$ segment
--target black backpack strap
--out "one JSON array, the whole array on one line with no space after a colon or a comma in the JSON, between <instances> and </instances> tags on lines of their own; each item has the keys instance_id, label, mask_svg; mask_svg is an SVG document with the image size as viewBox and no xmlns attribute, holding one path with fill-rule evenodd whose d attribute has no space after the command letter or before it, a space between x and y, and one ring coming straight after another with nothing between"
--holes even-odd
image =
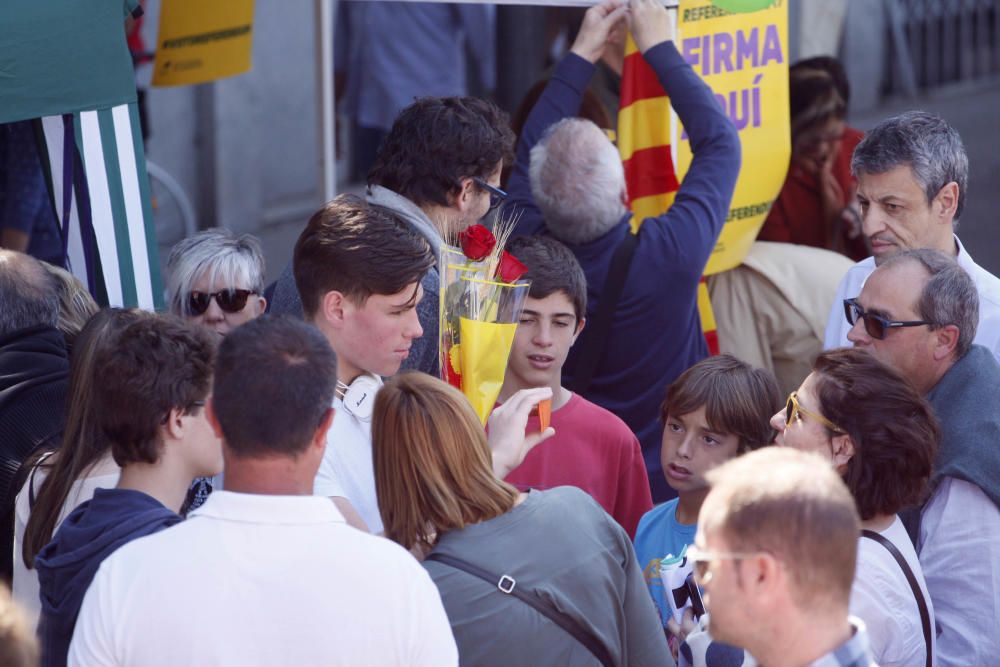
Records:
<instances>
[{"instance_id":1,"label":"black backpack strap","mask_svg":"<svg viewBox=\"0 0 1000 667\"><path fill-rule=\"evenodd\" d=\"M925 599L915 575L904 557L892 542L879 533L868 530L862 530L862 536L870 539L882 545L894 558L902 570L910 586L918 606L925 641L926 659L926 667L932 667L932 631L929 612Z\"/></svg>"},{"instance_id":2,"label":"black backpack strap","mask_svg":"<svg viewBox=\"0 0 1000 667\"><path fill-rule=\"evenodd\" d=\"M612 258L602 297L595 313L588 324L586 332L580 346L579 361L573 375L571 389L577 393L584 394L590 385L598 365L602 358L613 321L614 313L622 295L625 283L637 246L639 230L630 231L616 249Z\"/></svg>"},{"instance_id":3,"label":"black backpack strap","mask_svg":"<svg viewBox=\"0 0 1000 667\"><path fill-rule=\"evenodd\" d=\"M487 570L465 560L444 554L433 552L424 559L442 563L477 577L494 586L502 593L514 596L534 609L560 627L591 652L604 667L614 667L615 663L612 659L606 647L589 631L572 618L556 609L552 604L531 590L525 591L518 587L515 579L507 574L498 576Z\"/></svg>"}]
</instances>

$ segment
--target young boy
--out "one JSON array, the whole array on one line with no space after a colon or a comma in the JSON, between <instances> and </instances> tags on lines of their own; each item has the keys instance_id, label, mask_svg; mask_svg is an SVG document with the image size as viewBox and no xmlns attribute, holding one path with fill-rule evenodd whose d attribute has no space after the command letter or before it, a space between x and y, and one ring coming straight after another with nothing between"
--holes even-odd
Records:
<instances>
[{"instance_id":1,"label":"young boy","mask_svg":"<svg viewBox=\"0 0 1000 667\"><path fill-rule=\"evenodd\" d=\"M182 521L178 513L194 478L221 473L223 463L221 445L205 416L205 403L210 393L215 346L212 333L196 325L185 323L175 317L150 314L124 328L114 346L107 346L95 360L95 377L92 385L95 429L108 443L121 472L116 489L96 489L93 498L79 505L63 522L50 543L36 556L42 611L39 631L44 665L66 665L67 652L83 598L102 561L124 544ZM93 443L67 443L66 447L94 447Z\"/></svg>"},{"instance_id":2,"label":"young boy","mask_svg":"<svg viewBox=\"0 0 1000 667\"><path fill-rule=\"evenodd\" d=\"M781 397L776 381L769 371L756 369L728 354L704 359L687 370L669 387L662 409L664 428L661 450L661 462L667 483L678 493L678 497L658 506L644 515L639 523L635 538L636 555L665 627L672 614L659 574L660 560L669 554L676 556L694 541L699 511L709 489L704 475L714 467L745 452L770 444L774 436L768 419L780 407Z\"/></svg>"},{"instance_id":3,"label":"young boy","mask_svg":"<svg viewBox=\"0 0 1000 667\"><path fill-rule=\"evenodd\" d=\"M587 492L633 537L640 517L652 507L647 474L638 439L620 418L562 386L562 368L571 347L584 327L587 295L586 279L578 261L567 247L549 237L515 237L506 248L530 270L524 277L532 283L515 336L499 401L504 402L518 390L536 387L550 387L552 391L551 421L556 433L550 440L529 452L523 463L506 476L506 481L524 490L530 488L545 489L565 485L575 486ZM539 418L531 417L526 432L539 431Z\"/></svg>"}]
</instances>

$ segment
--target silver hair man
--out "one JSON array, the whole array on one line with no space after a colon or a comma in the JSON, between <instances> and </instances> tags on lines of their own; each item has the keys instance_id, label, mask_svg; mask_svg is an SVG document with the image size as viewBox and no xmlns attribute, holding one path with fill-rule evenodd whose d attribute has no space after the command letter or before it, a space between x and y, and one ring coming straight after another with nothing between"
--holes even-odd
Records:
<instances>
[{"instance_id":1,"label":"silver hair man","mask_svg":"<svg viewBox=\"0 0 1000 667\"><path fill-rule=\"evenodd\" d=\"M882 266L887 269L909 262L919 263L927 272L929 277L920 294L916 308L921 320L929 322L932 330L938 327L953 325L959 329L959 335L954 351L954 358L961 358L969 349L975 337L979 318L979 297L974 282L965 270L960 267L954 259L938 251L927 249L916 249L897 254L887 260Z\"/></svg>"},{"instance_id":2,"label":"silver hair man","mask_svg":"<svg viewBox=\"0 0 1000 667\"><path fill-rule=\"evenodd\" d=\"M20 252L0 249L0 338L16 331L42 325L56 326L59 319L60 305L58 292L54 280L39 260Z\"/></svg>"},{"instance_id":3,"label":"silver hair man","mask_svg":"<svg viewBox=\"0 0 1000 667\"><path fill-rule=\"evenodd\" d=\"M968 158L961 138L956 130L940 117L924 111L910 111L885 120L868 132L856 148L852 158L851 168L855 176L862 174L883 174L899 166L909 166L914 176L925 191L927 202L931 203L944 186L953 182L958 184L958 200L952 223L956 226L965 204L968 182Z\"/></svg>"},{"instance_id":4,"label":"silver hair man","mask_svg":"<svg viewBox=\"0 0 1000 667\"><path fill-rule=\"evenodd\" d=\"M572 244L581 244L597 239L619 223L626 212L626 188L624 171L618 151L601 129L591 121L577 118L567 118L551 126L541 140L531 150L529 172L532 195L553 235L561 241Z\"/></svg>"}]
</instances>

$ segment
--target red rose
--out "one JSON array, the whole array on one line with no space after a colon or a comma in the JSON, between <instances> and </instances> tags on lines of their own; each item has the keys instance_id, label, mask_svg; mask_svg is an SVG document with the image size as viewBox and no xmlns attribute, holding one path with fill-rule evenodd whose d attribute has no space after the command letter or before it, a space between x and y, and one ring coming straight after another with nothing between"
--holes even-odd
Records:
<instances>
[{"instance_id":1,"label":"red rose","mask_svg":"<svg viewBox=\"0 0 1000 667\"><path fill-rule=\"evenodd\" d=\"M493 234L485 227L479 224L475 224L460 232L459 237L459 241L463 252L470 260L477 261L481 260L490 255L496 245L496 240Z\"/></svg>"},{"instance_id":2,"label":"red rose","mask_svg":"<svg viewBox=\"0 0 1000 667\"><path fill-rule=\"evenodd\" d=\"M513 255L503 250L497 270L497 274L501 281L507 283L514 283L530 270Z\"/></svg>"}]
</instances>

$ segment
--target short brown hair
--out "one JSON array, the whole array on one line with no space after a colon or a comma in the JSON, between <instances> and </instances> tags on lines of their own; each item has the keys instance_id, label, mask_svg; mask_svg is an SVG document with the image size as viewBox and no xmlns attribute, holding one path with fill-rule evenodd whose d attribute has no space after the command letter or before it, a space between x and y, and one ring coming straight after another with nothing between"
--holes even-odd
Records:
<instances>
[{"instance_id":1,"label":"short brown hair","mask_svg":"<svg viewBox=\"0 0 1000 667\"><path fill-rule=\"evenodd\" d=\"M931 406L901 375L869 353L853 347L823 352L814 365L816 395L820 412L850 436L855 446L854 454L848 463L844 478L855 499L860 516L865 521L881 514L894 514L904 508L918 504L924 500L939 442L940 430Z\"/></svg>"},{"instance_id":2,"label":"short brown hair","mask_svg":"<svg viewBox=\"0 0 1000 667\"><path fill-rule=\"evenodd\" d=\"M436 378L411 370L398 375L387 381L376 397L372 421L373 458L377 498L386 537L407 548L432 546L437 535L502 515L511 509L518 496L518 490L494 476L491 454L482 425L464 396L456 389Z\"/></svg>"},{"instance_id":3,"label":"short brown hair","mask_svg":"<svg viewBox=\"0 0 1000 667\"><path fill-rule=\"evenodd\" d=\"M201 326L188 323L175 316L164 314L140 318L123 329L114 346L99 349L94 362L95 373L93 413L103 434L110 442L113 459L121 466L134 462L157 463L161 452L160 428L172 409L190 412L196 402L205 400L210 390L216 342L213 335Z\"/></svg>"},{"instance_id":4,"label":"short brown hair","mask_svg":"<svg viewBox=\"0 0 1000 667\"><path fill-rule=\"evenodd\" d=\"M427 240L389 209L371 205L354 195L340 195L314 214L296 244L293 257L293 273L306 316L315 317L325 293L336 290L360 305L372 294L393 295L421 279L436 262Z\"/></svg>"},{"instance_id":5,"label":"short brown hair","mask_svg":"<svg viewBox=\"0 0 1000 667\"><path fill-rule=\"evenodd\" d=\"M847 607L854 578L860 523L850 491L828 463L817 455L783 447L768 447L728 461L706 473L711 489L698 520L710 530L720 530L731 550L741 552L763 551L771 554L786 567L794 587L791 593L797 604L804 608L829 601Z\"/></svg>"},{"instance_id":6,"label":"short brown hair","mask_svg":"<svg viewBox=\"0 0 1000 667\"><path fill-rule=\"evenodd\" d=\"M587 281L580 263L569 248L554 238L542 236L524 236L511 239L505 248L527 267L528 271L522 278L531 281L529 296L535 299L543 299L558 291L564 293L574 306L574 312L578 323L585 318L587 303Z\"/></svg>"},{"instance_id":7,"label":"short brown hair","mask_svg":"<svg viewBox=\"0 0 1000 667\"><path fill-rule=\"evenodd\" d=\"M690 413L704 406L707 423L713 430L738 436L740 453L768 445L773 441L774 431L769 424L770 418L781 408L781 395L774 375L768 370L756 368L727 353L707 358L693 365L683 373L669 386L661 411L661 417L665 422L669 414L677 417Z\"/></svg>"}]
</instances>

